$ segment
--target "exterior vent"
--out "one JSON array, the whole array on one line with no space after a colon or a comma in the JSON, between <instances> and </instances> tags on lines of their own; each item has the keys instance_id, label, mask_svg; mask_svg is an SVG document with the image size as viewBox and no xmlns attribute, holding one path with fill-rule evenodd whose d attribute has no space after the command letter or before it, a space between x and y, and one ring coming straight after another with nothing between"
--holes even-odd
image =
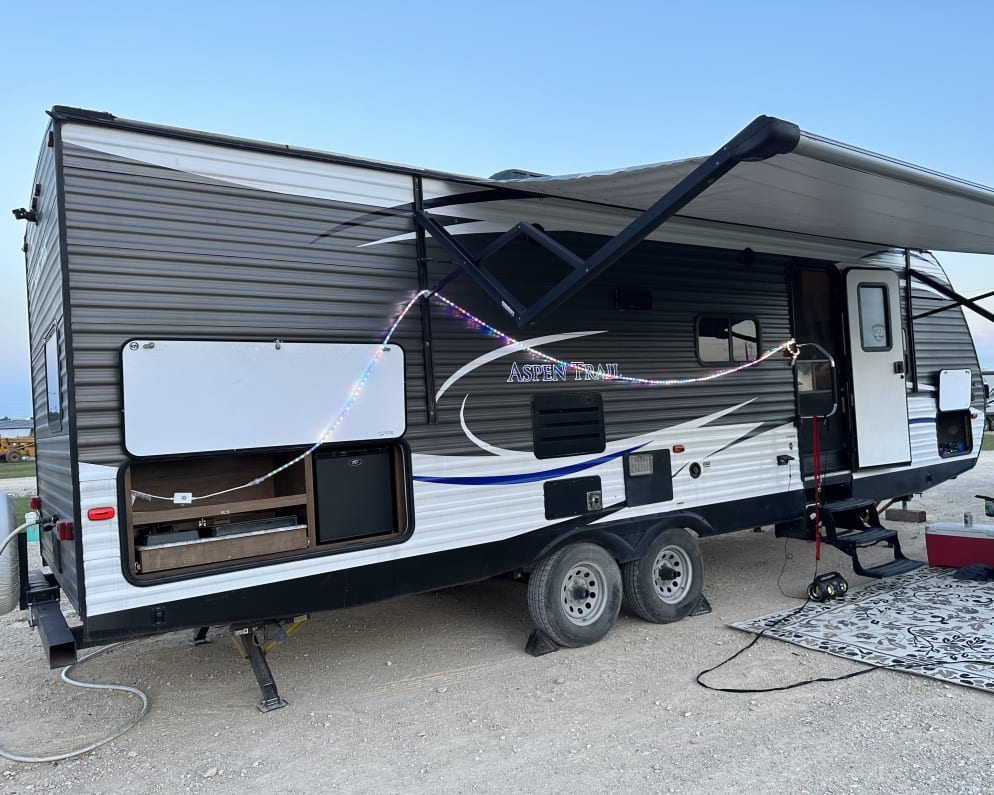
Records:
<instances>
[{"instance_id":1,"label":"exterior vent","mask_svg":"<svg viewBox=\"0 0 994 795\"><path fill-rule=\"evenodd\" d=\"M597 393L570 393L566 394L533 396L532 400L533 454L540 459L604 452L605 446L605 432L603 408L601 395Z\"/></svg>"}]
</instances>

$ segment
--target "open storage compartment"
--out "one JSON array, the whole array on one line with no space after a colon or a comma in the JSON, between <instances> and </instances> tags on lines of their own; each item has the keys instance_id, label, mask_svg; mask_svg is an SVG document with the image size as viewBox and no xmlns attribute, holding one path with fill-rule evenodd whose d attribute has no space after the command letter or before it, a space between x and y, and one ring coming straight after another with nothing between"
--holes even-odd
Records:
<instances>
[{"instance_id":1,"label":"open storage compartment","mask_svg":"<svg viewBox=\"0 0 994 795\"><path fill-rule=\"evenodd\" d=\"M939 455L944 458L971 453L973 449L971 414L969 410L938 412L936 418L936 431Z\"/></svg>"},{"instance_id":2,"label":"open storage compartment","mask_svg":"<svg viewBox=\"0 0 994 795\"><path fill-rule=\"evenodd\" d=\"M126 474L126 491L132 496L128 517L128 538L134 574L141 576L180 569L185 570L263 556L273 556L306 549L311 545L309 528L313 526L313 502L308 484L311 476L309 458L262 482L223 494L219 493L241 486L291 460L293 453L248 453L179 460L133 462ZM187 504L144 498L143 494L172 498L175 493L210 495Z\"/></svg>"},{"instance_id":3,"label":"open storage compartment","mask_svg":"<svg viewBox=\"0 0 994 795\"><path fill-rule=\"evenodd\" d=\"M127 502L127 545L132 574L140 580L180 574L211 573L237 564L273 561L288 557L401 541L409 529L408 463L401 444L319 452L254 485L238 488L292 460L299 452L247 452L191 458L133 462L124 473ZM186 504L174 504L172 497L186 492L200 498ZM170 499L148 498L147 494Z\"/></svg>"}]
</instances>

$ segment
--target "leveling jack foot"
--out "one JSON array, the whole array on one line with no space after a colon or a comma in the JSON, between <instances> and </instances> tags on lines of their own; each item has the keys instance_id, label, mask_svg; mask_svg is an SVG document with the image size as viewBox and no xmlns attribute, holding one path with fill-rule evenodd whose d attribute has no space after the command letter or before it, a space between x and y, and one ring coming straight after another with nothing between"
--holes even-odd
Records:
<instances>
[{"instance_id":1,"label":"leveling jack foot","mask_svg":"<svg viewBox=\"0 0 994 795\"><path fill-rule=\"evenodd\" d=\"M190 641L190 644L194 646L209 644L210 642L207 638L209 627L201 627L195 631L194 635Z\"/></svg>"},{"instance_id":2,"label":"leveling jack foot","mask_svg":"<svg viewBox=\"0 0 994 795\"><path fill-rule=\"evenodd\" d=\"M275 681L261 646L265 641L265 634L262 628L233 629L233 636L239 644L251 666L262 694L262 700L256 707L262 712L269 712L287 706L288 702L279 696Z\"/></svg>"}]
</instances>

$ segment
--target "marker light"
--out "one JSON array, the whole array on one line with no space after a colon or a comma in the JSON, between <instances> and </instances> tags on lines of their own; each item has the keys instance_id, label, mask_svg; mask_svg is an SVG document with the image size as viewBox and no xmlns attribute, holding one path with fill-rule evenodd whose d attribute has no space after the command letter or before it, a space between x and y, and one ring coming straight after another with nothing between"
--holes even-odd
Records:
<instances>
[{"instance_id":1,"label":"marker light","mask_svg":"<svg viewBox=\"0 0 994 795\"><path fill-rule=\"evenodd\" d=\"M115 514L115 509L112 507L103 507L99 508L93 508L88 510L87 516L89 520L97 521L98 520L106 520L114 518Z\"/></svg>"},{"instance_id":2,"label":"marker light","mask_svg":"<svg viewBox=\"0 0 994 795\"><path fill-rule=\"evenodd\" d=\"M67 520L61 520L56 523L56 530L57 536L60 541L70 541L74 540L73 523Z\"/></svg>"}]
</instances>

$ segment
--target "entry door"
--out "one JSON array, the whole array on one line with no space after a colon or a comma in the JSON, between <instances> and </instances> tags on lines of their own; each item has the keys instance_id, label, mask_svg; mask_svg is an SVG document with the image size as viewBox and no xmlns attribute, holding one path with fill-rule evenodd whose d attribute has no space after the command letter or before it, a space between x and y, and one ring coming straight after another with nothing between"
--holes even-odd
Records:
<instances>
[{"instance_id":1,"label":"entry door","mask_svg":"<svg viewBox=\"0 0 994 795\"><path fill-rule=\"evenodd\" d=\"M899 280L896 272L881 270L850 270L846 275L852 377L853 407L857 445L857 460L859 468L911 462L903 337L901 323Z\"/></svg>"},{"instance_id":2,"label":"entry door","mask_svg":"<svg viewBox=\"0 0 994 795\"><path fill-rule=\"evenodd\" d=\"M847 407L840 397L840 390L844 393L846 374L843 367L836 367L835 377L831 378L831 370L816 366L816 362L824 362L826 354L838 364L844 347L841 300L842 285L840 275L835 269L796 267L791 276L792 325L794 338L803 345L795 370L801 471L805 478L812 477L814 470L812 417L818 417L821 454L819 464L821 475L835 483L849 482L851 474L851 459L848 446L849 432Z\"/></svg>"}]
</instances>

